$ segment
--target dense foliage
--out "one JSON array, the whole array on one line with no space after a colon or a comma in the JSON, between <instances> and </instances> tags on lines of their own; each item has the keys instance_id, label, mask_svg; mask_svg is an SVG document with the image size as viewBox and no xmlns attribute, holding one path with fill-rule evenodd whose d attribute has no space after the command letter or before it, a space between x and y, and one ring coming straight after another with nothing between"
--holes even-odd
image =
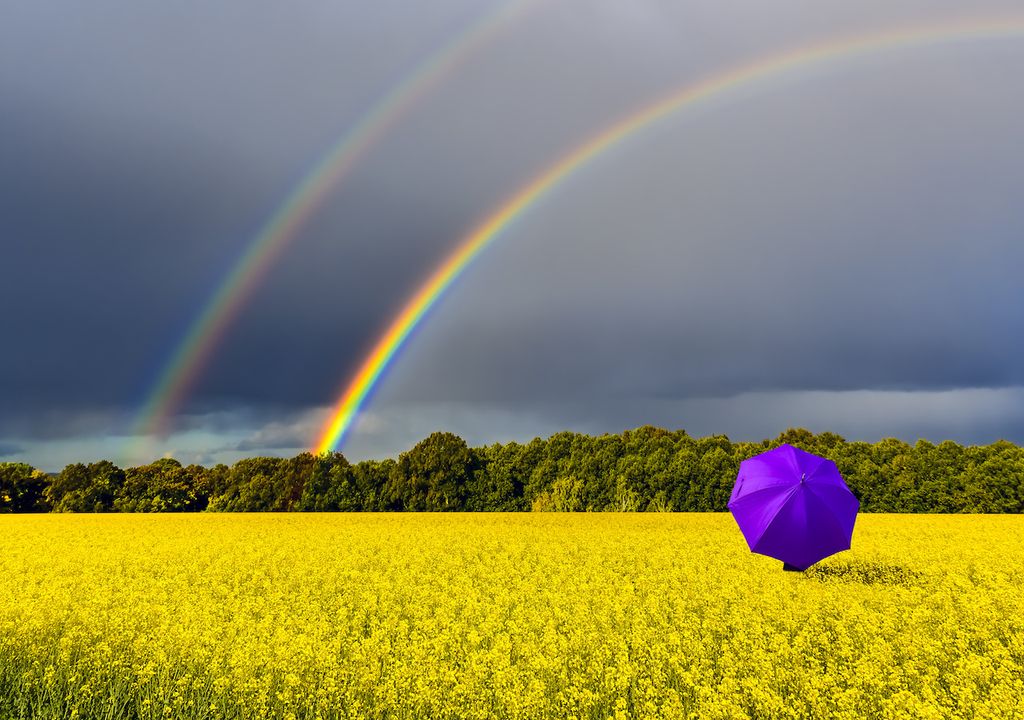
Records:
<instances>
[{"instance_id":1,"label":"dense foliage","mask_svg":"<svg viewBox=\"0 0 1024 720\"><path fill-rule=\"evenodd\" d=\"M124 470L107 461L70 465L53 477L22 463L0 463L0 512L341 511L723 511L742 460L786 442L834 460L865 512L1016 513L1024 512L1024 448L1003 440L986 446L964 446L948 441L936 445L922 439L913 445L891 438L876 443L848 442L834 433L813 434L805 429L789 429L771 442L732 442L725 436L694 438L683 432L644 427L617 435L590 436L565 431L544 439L474 448L452 433L435 433L395 459L349 463L340 452L315 456L305 452L293 458L257 457L208 468L167 459Z\"/></svg>"}]
</instances>

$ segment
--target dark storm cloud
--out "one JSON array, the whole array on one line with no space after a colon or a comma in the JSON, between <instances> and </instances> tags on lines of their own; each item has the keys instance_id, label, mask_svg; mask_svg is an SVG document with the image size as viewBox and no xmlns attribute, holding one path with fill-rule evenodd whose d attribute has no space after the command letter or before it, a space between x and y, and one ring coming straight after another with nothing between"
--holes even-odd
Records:
<instances>
[{"instance_id":1,"label":"dark storm cloud","mask_svg":"<svg viewBox=\"0 0 1024 720\"><path fill-rule=\"evenodd\" d=\"M1002 42L900 54L773 87L662 125L608 154L520 220L454 286L395 364L365 421L366 454L396 449L433 422L493 439L570 426L601 431L649 421L672 425L680 407L703 399L697 425L745 428L735 415L803 408L772 393L944 390L1022 386L1021 267L1023 226L1016 193L1024 180L1016 70L1024 58L1017 44ZM5 350L0 356L0 439L34 457L36 441L67 440L66 456L124 432L166 359L270 213L339 135L423 58L498 4L453 0L421 8L393 0L370 5L312 1L297 4L14 3L0 12L0 236L5 274L0 287ZM539 3L508 25L401 119L307 223L223 337L184 406L167 449L199 458L306 446L329 405L388 321L461 236L517 187L594 132L652 100L714 71L828 36L932 22L963 12L959 3L834 4L582 3ZM990 427L1016 432L1012 413ZM877 397L841 395L846 408Z\"/></svg>"},{"instance_id":2,"label":"dark storm cloud","mask_svg":"<svg viewBox=\"0 0 1024 720\"><path fill-rule=\"evenodd\" d=\"M0 357L1 419L43 435L80 432L75 415L126 408L139 403L161 366L271 210L334 137L357 117L361 107L444 35L475 16L479 8L457 3L411 26L395 4L379 4L375 13L314 3L299 14L272 4L214 8L202 3L144 9L132 3L100 3L87 9L70 3L60 14L37 5L7 6L0 28L0 86L7 100L0 122L4 161L0 167L0 235L4 243L5 280L1 288L6 348L19 348ZM322 296L309 305L293 304L291 319L280 312L294 294L286 287L270 318L249 341L229 377L251 375L255 380L241 390L267 386L274 400L274 365L260 371L263 337L298 346L297 338L284 332L313 307L332 335L364 337L371 321L354 312L340 318L324 312ZM392 240L396 228L375 237L361 232L379 210L363 192L361 214L350 224L357 250L329 281L346 287L366 276L352 269L368 251L357 243ZM389 282L362 287L370 307L387 301ZM378 44L384 29L395 46L384 53Z\"/></svg>"},{"instance_id":3,"label":"dark storm cloud","mask_svg":"<svg viewBox=\"0 0 1024 720\"><path fill-rule=\"evenodd\" d=\"M489 397L504 401L596 392L680 396L725 395L754 390L989 387L1021 384L1022 317L1017 310L1024 296L1016 269L1024 258L1019 241L1024 225L1013 196L1022 181L1020 147L1010 143L1017 131L1000 133L1003 144L976 139L966 150L950 145L955 136L922 142L920 159L887 158L896 148L882 144L860 150L874 159L851 164L845 144L862 145L842 129L817 134L798 121L787 133L774 136L768 150L756 148L741 134L722 152L746 159L730 171L689 173L685 168L714 166L718 150L679 153L669 143L707 140L706 133L663 133L660 145L635 162L655 175L633 177L631 212L605 204L606 212L582 206L637 166L629 164L575 197L567 191L560 214L551 209L495 246L437 313L403 376L405 394L420 399ZM947 163L949 176L916 178L922 161ZM989 132L988 108L979 108L974 128L957 128L957 132ZM676 169L658 166L653 152L677 157ZM786 162L802 152L816 157L815 164ZM667 211L669 222L645 215L653 208ZM909 134L892 142L914 143Z\"/></svg>"},{"instance_id":4,"label":"dark storm cloud","mask_svg":"<svg viewBox=\"0 0 1024 720\"><path fill-rule=\"evenodd\" d=\"M742 417L774 417L783 429L801 417L816 418L824 430L831 420L862 432L951 432L968 441L980 441L999 427L1019 440L1022 414L973 415L966 430L955 412L931 417L920 398L955 388L1010 388L1024 384L1024 371L1016 360L1024 350L1024 287L1016 270L1024 260L1024 221L1015 196L1024 178L1019 132L1012 123L1023 101L1008 74L1014 64L992 65L986 52L950 58L931 52L887 65L879 60L802 88L796 85L748 103L658 131L582 177L496 243L452 293L397 368L383 402L458 402L511 409L551 404L570 426L614 430L650 421L715 430L711 417L723 419L717 432L766 426ZM884 403L882 395L828 395L816 414L784 401L785 392L882 390L919 412L887 427L882 414L863 412L872 422L854 422L842 409ZM943 82L918 82L933 72ZM793 408L789 422L777 409Z\"/></svg>"},{"instance_id":5,"label":"dark storm cloud","mask_svg":"<svg viewBox=\"0 0 1024 720\"><path fill-rule=\"evenodd\" d=\"M24 447L10 443L0 443L0 457L6 457L19 454L24 451Z\"/></svg>"},{"instance_id":6,"label":"dark storm cloud","mask_svg":"<svg viewBox=\"0 0 1024 720\"><path fill-rule=\"evenodd\" d=\"M245 166L235 158L223 155L218 148L193 144L183 147L172 137L132 143L121 136L82 132L73 122L42 111L35 117L28 116L33 107L23 102L1 122L0 132L10 144L0 178L0 233L4 239L5 280L0 295L6 308L5 335L17 352L3 352L1 380L8 408L42 403L115 404L129 401L133 391L124 372L143 362L180 312L172 298L179 293L197 292L224 258L213 242L222 233L232 233L231 207L240 201L221 168Z\"/></svg>"},{"instance_id":7,"label":"dark storm cloud","mask_svg":"<svg viewBox=\"0 0 1024 720\"><path fill-rule=\"evenodd\" d=\"M294 453L308 448L311 438L317 430L322 417L311 418L301 415L296 417L285 417L266 424L244 439L230 446L230 450L249 454L271 450L285 450Z\"/></svg>"}]
</instances>

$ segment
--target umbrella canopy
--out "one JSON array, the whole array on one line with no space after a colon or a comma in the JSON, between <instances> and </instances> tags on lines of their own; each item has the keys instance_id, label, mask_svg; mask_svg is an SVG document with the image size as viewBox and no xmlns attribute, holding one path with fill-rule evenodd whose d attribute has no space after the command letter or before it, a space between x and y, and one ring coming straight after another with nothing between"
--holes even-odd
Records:
<instances>
[{"instance_id":1,"label":"umbrella canopy","mask_svg":"<svg viewBox=\"0 0 1024 720\"><path fill-rule=\"evenodd\" d=\"M828 556L850 548L859 502L844 482L834 462L789 445L782 446L743 461L728 506L752 552L770 556L802 571Z\"/></svg>"}]
</instances>

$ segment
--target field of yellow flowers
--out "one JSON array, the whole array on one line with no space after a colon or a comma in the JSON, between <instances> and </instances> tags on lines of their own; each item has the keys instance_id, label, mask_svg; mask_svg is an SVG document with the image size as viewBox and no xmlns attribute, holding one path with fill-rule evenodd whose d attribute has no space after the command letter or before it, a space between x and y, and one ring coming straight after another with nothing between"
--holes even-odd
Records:
<instances>
[{"instance_id":1,"label":"field of yellow flowers","mask_svg":"<svg viewBox=\"0 0 1024 720\"><path fill-rule=\"evenodd\" d=\"M779 562L749 553L729 514L433 514L202 515L0 516L0 717L83 718L616 718L1024 717L1024 518L1017 516L860 516L852 549L802 573L783 573Z\"/></svg>"}]
</instances>

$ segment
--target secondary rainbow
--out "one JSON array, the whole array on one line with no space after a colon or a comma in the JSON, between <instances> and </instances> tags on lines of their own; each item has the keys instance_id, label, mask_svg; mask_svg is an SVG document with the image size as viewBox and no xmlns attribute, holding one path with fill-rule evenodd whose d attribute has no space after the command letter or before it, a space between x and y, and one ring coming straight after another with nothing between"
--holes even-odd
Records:
<instances>
[{"instance_id":1,"label":"secondary rainbow","mask_svg":"<svg viewBox=\"0 0 1024 720\"><path fill-rule=\"evenodd\" d=\"M349 382L334 407L313 448L318 453L332 451L343 443L366 400L415 327L449 287L480 252L541 198L603 153L656 122L680 110L694 108L756 84L783 78L797 71L880 52L950 42L1017 37L1024 35L1024 17L1009 17L982 21L972 20L940 25L867 34L835 40L770 56L709 77L695 84L674 92L605 129L564 156L524 186L467 235L393 320Z\"/></svg>"},{"instance_id":2,"label":"secondary rainbow","mask_svg":"<svg viewBox=\"0 0 1024 720\"><path fill-rule=\"evenodd\" d=\"M335 187L370 149L432 88L463 65L467 59L503 27L540 0L517 0L504 3L472 25L452 41L430 55L388 93L327 151L320 161L310 169L269 218L225 277L192 323L163 368L135 419L133 435L143 437L167 434L169 420L180 407L210 358L217 343L278 258Z\"/></svg>"}]
</instances>

